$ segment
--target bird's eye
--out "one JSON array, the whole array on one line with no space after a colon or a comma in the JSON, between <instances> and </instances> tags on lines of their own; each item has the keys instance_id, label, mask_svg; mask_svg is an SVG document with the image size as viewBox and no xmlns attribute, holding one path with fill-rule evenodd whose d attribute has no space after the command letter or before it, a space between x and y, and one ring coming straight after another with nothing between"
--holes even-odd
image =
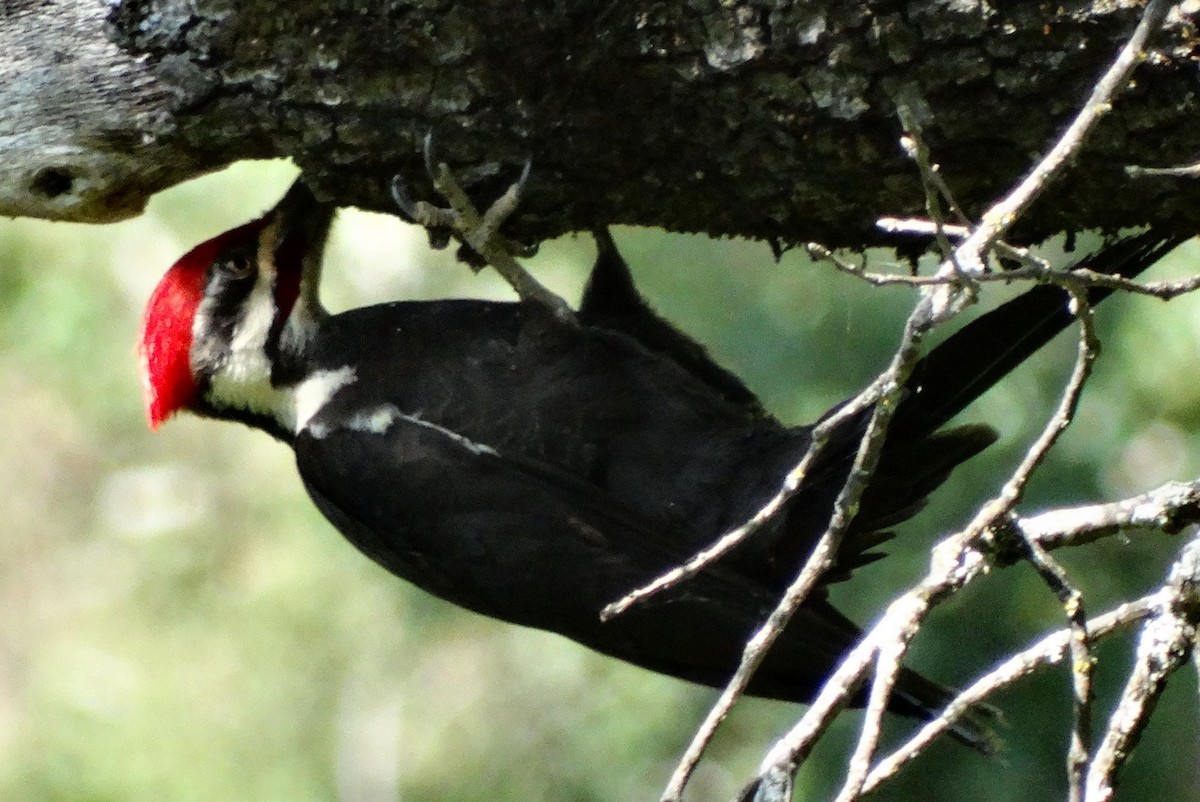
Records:
<instances>
[{"instance_id":1,"label":"bird's eye","mask_svg":"<svg viewBox=\"0 0 1200 802\"><path fill-rule=\"evenodd\" d=\"M221 258L216 265L220 273L232 279L243 279L252 275L254 266L250 258L244 254L232 254Z\"/></svg>"}]
</instances>

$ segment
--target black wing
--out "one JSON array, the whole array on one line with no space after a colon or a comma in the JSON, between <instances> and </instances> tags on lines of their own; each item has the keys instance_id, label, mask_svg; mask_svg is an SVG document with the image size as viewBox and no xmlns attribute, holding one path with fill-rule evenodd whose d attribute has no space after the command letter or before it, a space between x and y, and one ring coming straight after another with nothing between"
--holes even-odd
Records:
<instances>
[{"instance_id":1,"label":"black wing","mask_svg":"<svg viewBox=\"0 0 1200 802\"><path fill-rule=\"evenodd\" d=\"M354 545L388 570L445 599L491 617L559 633L599 651L652 670L719 687L732 675L747 639L774 604L770 593L747 577L720 566L605 624L598 615L606 604L692 555L678 550L689 539L657 529L605 493L546 463L512 458L390 406L366 411L343 426L329 426L318 416L294 443L303 480L316 505ZM799 612L749 688L753 694L797 701L806 701L860 634L857 628L822 599L815 599ZM945 700L943 688L907 672L894 706L897 711L918 716ZM371 466L367 476L355 466ZM964 738L977 740L969 729Z\"/></svg>"},{"instance_id":2,"label":"black wing","mask_svg":"<svg viewBox=\"0 0 1200 802\"><path fill-rule=\"evenodd\" d=\"M588 280L578 311L579 321L589 326L609 329L631 337L648 350L672 361L726 400L756 415L766 415L759 399L737 376L714 361L703 346L655 312L636 287L628 265L621 256L607 229L599 228L592 231L597 247L597 259Z\"/></svg>"},{"instance_id":3,"label":"black wing","mask_svg":"<svg viewBox=\"0 0 1200 802\"><path fill-rule=\"evenodd\" d=\"M386 406L329 429L319 417L297 438L295 446L302 477L316 504L357 547L388 570L441 597L491 617L565 634L590 646L634 662L703 663L711 655L670 655L671 648L659 639L676 624L708 621L737 648L770 601L764 590L735 575L710 573L651 608L653 616L628 617L614 626L600 624L599 612L606 604L690 555L676 552L680 539L661 533L613 497L545 462L506 456L437 425ZM833 652L838 653L858 635L852 626L839 634ZM641 643L638 626L654 621L663 630ZM706 650L722 639L714 634L703 636Z\"/></svg>"}]
</instances>

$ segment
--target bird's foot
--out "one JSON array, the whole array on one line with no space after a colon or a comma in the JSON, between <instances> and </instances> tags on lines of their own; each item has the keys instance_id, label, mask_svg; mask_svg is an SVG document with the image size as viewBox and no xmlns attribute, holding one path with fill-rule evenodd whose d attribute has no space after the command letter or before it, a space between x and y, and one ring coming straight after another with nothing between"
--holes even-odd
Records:
<instances>
[{"instance_id":1,"label":"bird's foot","mask_svg":"<svg viewBox=\"0 0 1200 802\"><path fill-rule=\"evenodd\" d=\"M515 256L527 257L536 252L536 247L522 246L499 233L498 229L514 212L518 206L531 169L531 161L527 160L518 180L481 214L458 183L447 164L434 159L432 151L432 134L427 134L424 143L425 164L435 190L449 205L445 208L423 201L414 201L403 178L398 175L392 179L391 192L399 211L410 220L428 229L433 237L439 232L448 232L498 272L524 302L544 309L561 321L574 321L574 314L565 300L545 287L516 261ZM474 264L477 271L483 264Z\"/></svg>"}]
</instances>

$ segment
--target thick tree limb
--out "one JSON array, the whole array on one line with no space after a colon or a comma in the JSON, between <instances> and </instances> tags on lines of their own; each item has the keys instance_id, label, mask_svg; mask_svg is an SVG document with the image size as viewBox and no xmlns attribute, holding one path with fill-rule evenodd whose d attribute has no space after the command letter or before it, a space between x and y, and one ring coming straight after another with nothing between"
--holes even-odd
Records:
<instances>
[{"instance_id":1,"label":"thick tree limb","mask_svg":"<svg viewBox=\"0 0 1200 802\"><path fill-rule=\"evenodd\" d=\"M923 215L925 198L919 176L897 144L896 97L905 96L964 211L975 217L1055 136L1140 14L1140 2L950 3L933 0L817 4L774 0L647 4L629 2L453 3L446 0L298 0L285 4L264 0L83 0L73 3L12 0L0 15L0 163L0 213L94 220L134 214L152 191L239 159L291 155L328 198L391 211L386 184L397 171L412 179L416 199L432 197L421 167L420 142L428 129L476 201L496 197L530 155L537 165L525 200L507 231L534 240L612 221L855 248L884 238L873 226L879 212ZM1125 103L1099 127L1069 181L1051 188L1017 235L1026 240L1063 230L1193 221L1200 210L1200 184L1185 178L1152 177L1129 184L1122 167L1191 164L1200 150L1193 18L1175 8Z\"/></svg>"}]
</instances>

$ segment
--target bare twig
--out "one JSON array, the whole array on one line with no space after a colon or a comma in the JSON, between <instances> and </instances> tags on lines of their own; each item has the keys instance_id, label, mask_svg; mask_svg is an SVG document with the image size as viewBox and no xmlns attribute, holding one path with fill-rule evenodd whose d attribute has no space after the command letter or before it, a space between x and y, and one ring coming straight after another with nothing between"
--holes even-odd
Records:
<instances>
[{"instance_id":1,"label":"bare twig","mask_svg":"<svg viewBox=\"0 0 1200 802\"><path fill-rule=\"evenodd\" d=\"M1127 175L1134 178L1147 177L1200 177L1200 163L1185 166L1169 167L1149 167L1134 165L1128 165L1124 168Z\"/></svg>"},{"instance_id":2,"label":"bare twig","mask_svg":"<svg viewBox=\"0 0 1200 802\"><path fill-rule=\"evenodd\" d=\"M1107 802L1113 795L1117 775L1148 722L1149 716L1169 677L1188 660L1195 646L1200 615L1200 537L1189 542L1172 568L1165 591L1166 597L1157 609L1153 618L1145 624L1138 644L1135 665L1116 708L1110 718L1106 734L1093 759L1086 780L1086 802Z\"/></svg>"},{"instance_id":3,"label":"bare twig","mask_svg":"<svg viewBox=\"0 0 1200 802\"><path fill-rule=\"evenodd\" d=\"M840 271L854 277L865 281L873 286L902 285L918 287L945 284L953 279L949 276L927 276L900 274L884 274L867 271L865 263L857 264L847 261L819 243L811 242L803 246L807 254L815 260L827 261Z\"/></svg>"},{"instance_id":4,"label":"bare twig","mask_svg":"<svg viewBox=\"0 0 1200 802\"><path fill-rule=\"evenodd\" d=\"M962 224L969 225L969 221L955 200L937 165L932 162L929 149L924 141L918 117L913 111L907 96L916 93L916 88L910 86L906 92L899 93L895 100L898 114L905 133L901 140L901 146L918 167L925 196L926 211L934 225L934 235L942 257L954 266L956 273L961 274L957 264L957 257L947 235L946 226L941 204L945 202L954 218Z\"/></svg>"},{"instance_id":5,"label":"bare twig","mask_svg":"<svg viewBox=\"0 0 1200 802\"><path fill-rule=\"evenodd\" d=\"M662 798L666 802L677 802L716 729L748 685L750 679L772 644L833 562L841 538L856 514L860 497L876 465L884 443L888 426L910 375L920 356L920 345L930 328L927 302L921 301L909 317L899 347L888 368L873 385L879 387L879 394L850 471L834 504L832 515L825 531L797 577L789 587L767 620L748 641L738 669L697 731L670 780Z\"/></svg>"},{"instance_id":6,"label":"bare twig","mask_svg":"<svg viewBox=\"0 0 1200 802\"><path fill-rule=\"evenodd\" d=\"M921 236L933 236L938 228L936 222L915 218L903 218L883 217L876 220L876 226L887 233ZM1049 263L1025 248L1014 246L1001 240L997 240L992 244L998 255L1025 265L1030 276L1036 278L1039 274L1052 270ZM970 235L972 228L969 224L959 225L948 225L941 226L941 231L948 237L963 239ZM981 274L973 276L975 281L981 281L990 275L995 279L995 274ZM1015 271L1006 271L999 276L1010 280L1013 276ZM944 284L948 282L943 278Z\"/></svg>"},{"instance_id":7,"label":"bare twig","mask_svg":"<svg viewBox=\"0 0 1200 802\"><path fill-rule=\"evenodd\" d=\"M862 733L849 760L846 779L835 802L853 802L861 797L863 786L869 773L874 756L878 747L883 718L902 666L903 657L911 638L899 638L882 643L875 657L876 667L876 679L871 685Z\"/></svg>"},{"instance_id":8,"label":"bare twig","mask_svg":"<svg viewBox=\"0 0 1200 802\"><path fill-rule=\"evenodd\" d=\"M907 234L919 236L935 236L940 229L945 236L960 239L969 235L972 229L970 225L961 225L944 223L939 226L938 222L932 220L919 218L898 218L885 216L876 220L876 227L885 232L895 234Z\"/></svg>"},{"instance_id":9,"label":"bare twig","mask_svg":"<svg viewBox=\"0 0 1200 802\"><path fill-rule=\"evenodd\" d=\"M1092 741L1092 682L1093 662L1091 652L1091 636L1088 630L1082 593L1070 579L1062 565L1035 541L1027 541L1028 558L1039 574L1059 599L1067 616L1068 624L1073 700L1073 725L1067 758L1068 802L1082 802L1083 783Z\"/></svg>"},{"instance_id":10,"label":"bare twig","mask_svg":"<svg viewBox=\"0 0 1200 802\"><path fill-rule=\"evenodd\" d=\"M746 522L725 534L712 545L700 552L684 564L669 571L642 587L634 590L601 611L601 620L606 621L625 612L633 606L684 581L725 555L769 521L800 487L809 470L827 443L831 433L847 420L858 415L878 399L882 388L882 381L876 381L836 412L813 428L809 446L799 463L786 475L779 491Z\"/></svg>"},{"instance_id":11,"label":"bare twig","mask_svg":"<svg viewBox=\"0 0 1200 802\"><path fill-rule=\"evenodd\" d=\"M859 399L870 397L875 409L825 533L775 610L747 644L740 667L696 733L664 793L663 800L677 800L721 720L745 688L764 653L828 567L874 465L898 395L916 361L924 334L959 311L971 298L959 275L961 267L976 277L983 275L986 255L1045 185L1065 166L1139 59L1148 34L1156 27L1164 10L1162 0L1150 0L1131 39L1095 88L1086 105L1063 136L1025 179L983 216L983 223L951 250L938 271L937 282L929 282L909 319L891 366ZM1055 414L997 497L982 507L968 527L937 546L927 578L890 605L884 617L841 662L797 725L767 753L759 775L759 787L790 790L793 774L837 711L848 702L872 664L876 664L866 720L841 799L857 799L866 781L888 695L909 642L932 607L979 575L985 569L991 532L1010 517L1028 481L1071 418L1095 353L1090 323L1084 321L1075 368ZM651 593L680 580L734 546L750 530L727 537L696 560L607 611L611 615ZM926 156L917 160L927 187L937 233L947 236L934 189L936 172ZM882 283L902 283L867 273L864 267L851 266L813 245L813 251L852 274ZM1041 262L1014 248L1031 277L1053 280ZM1086 624L1078 604L1071 615L1079 643L1086 645ZM1078 279L1058 280L1086 311ZM814 458L811 449L794 473L802 478L804 463ZM794 490L786 485L778 496L780 505ZM1088 695L1086 680L1076 680L1085 701ZM1062 589L1070 586L1049 571Z\"/></svg>"},{"instance_id":12,"label":"bare twig","mask_svg":"<svg viewBox=\"0 0 1200 802\"><path fill-rule=\"evenodd\" d=\"M1024 281L1065 283L1073 281L1085 286L1113 289L1162 300L1170 300L1200 289L1200 275L1171 281L1143 282L1116 275L1100 273L1081 266L1065 272L1054 270L1042 259L1023 249L997 242L995 247L1000 255L1019 261L1026 267L998 272L991 272L975 275L972 279L978 283L1000 282L1005 284ZM827 261L840 271L874 286L900 285L920 288L924 287L954 285L959 281L956 274L916 275L868 272L863 265L847 261L818 243L807 243L803 248L814 259ZM920 233L922 228L934 225L926 221L898 220L894 218L882 218L880 222L897 223L896 231L912 224L911 230ZM965 231L957 227L947 227L948 236L965 235Z\"/></svg>"},{"instance_id":13,"label":"bare twig","mask_svg":"<svg viewBox=\"0 0 1200 802\"><path fill-rule=\"evenodd\" d=\"M1091 543L1101 537L1134 528L1150 527L1173 531L1193 522L1200 513L1200 481L1189 483L1169 483L1146 493L1116 502L1054 510L1026 517L1013 517L1002 523L1002 528L1020 530L1024 541L1048 550L1065 546ZM1069 652L1071 642L1076 636L1073 627L1048 635L1031 647L1011 657L960 693L938 718L926 723L916 735L873 768L862 786L862 794L868 794L924 750L927 745L951 728L966 712L995 692L1032 673L1040 664L1059 662ZM1119 628L1146 617L1163 604L1169 591L1164 589L1132 602L1128 602L1086 623L1085 629L1093 643ZM1005 548L997 541L1001 556Z\"/></svg>"},{"instance_id":14,"label":"bare twig","mask_svg":"<svg viewBox=\"0 0 1200 802\"><path fill-rule=\"evenodd\" d=\"M760 781L778 774L793 776L820 736L856 691L878 653L879 633L885 623L908 617L912 611L900 611L896 605L909 597L904 597L893 604L879 625L875 627L848 653L811 703L807 712L793 728L773 746L762 761L759 774Z\"/></svg>"},{"instance_id":15,"label":"bare twig","mask_svg":"<svg viewBox=\"0 0 1200 802\"><path fill-rule=\"evenodd\" d=\"M837 426L879 399L881 385L886 376L881 376L833 415L814 427L810 447L796 467L785 476L779 491L745 523L728 532L684 564L673 569L604 608L601 614L602 620L608 620L655 595L678 584L719 559L744 541L771 519L799 488L830 433ZM1005 246L1004 253L1034 266L997 273L987 273L974 278L981 282L1048 281L1075 288L1094 286L1123 290L1166 300L1200 289L1200 276L1174 282L1143 283L1082 268L1061 272L1045 268L1045 262L1020 249ZM819 243L808 243L803 247L814 258L828 261L839 270L876 286L901 285L920 287L939 286L958 282L955 275L918 276L866 272L864 266L846 261ZM920 231L933 227L931 222L883 218L881 222ZM946 231L953 236L966 236L965 227L949 226Z\"/></svg>"},{"instance_id":16,"label":"bare twig","mask_svg":"<svg viewBox=\"0 0 1200 802\"><path fill-rule=\"evenodd\" d=\"M1200 522L1200 481L1187 483L1172 482L1137 496L1115 502L1058 509L1026 517L1011 519L1009 525L1020 530L1024 540L1037 543L1046 550L1089 543L1101 538L1134 528L1151 528L1173 533L1188 525Z\"/></svg>"},{"instance_id":17,"label":"bare twig","mask_svg":"<svg viewBox=\"0 0 1200 802\"><path fill-rule=\"evenodd\" d=\"M984 270L984 254L1020 217L1033 201L1081 148L1086 137L1099 119L1111 110L1112 98L1126 85L1133 70L1145 57L1145 49L1150 36L1157 30L1168 8L1166 0L1150 0L1129 40L1097 83L1083 107L1049 151L1014 189L985 212L978 227L956 248L954 264L944 264L941 272L963 269L975 274ZM937 313L941 314L962 303L951 294L943 294L939 300Z\"/></svg>"},{"instance_id":18,"label":"bare twig","mask_svg":"<svg viewBox=\"0 0 1200 802\"><path fill-rule=\"evenodd\" d=\"M1019 501L1030 478L1072 418L1083 385L1090 372L1096 351L1090 325L1082 325L1077 357L1072 374L1053 416L996 498L984 505L966 529L937 545L929 574L915 587L892 603L882 619L843 661L796 726L775 744L764 759L760 778L777 771L795 772L837 710L843 707L871 664L883 650L896 650L897 660L880 661L875 674L875 683L894 683L895 671L908 643L932 607L980 575L986 563L987 534L1010 517L1011 511ZM851 780L866 775L862 768L874 756L870 733L878 731L883 711L868 708L855 758L859 766ZM844 799L856 798L848 793Z\"/></svg>"},{"instance_id":19,"label":"bare twig","mask_svg":"<svg viewBox=\"0 0 1200 802\"><path fill-rule=\"evenodd\" d=\"M1093 664L1082 594L1069 578L1064 568L1035 540L1025 540L1029 560L1063 605L1071 630L1072 680L1074 723L1067 761L1069 802L1081 802L1084 777L1091 746L1092 672ZM1071 423L1082 390L1099 350L1099 343L1095 334L1091 307L1087 304L1087 293L1076 287L1068 287L1080 326L1080 333L1076 367L1058 411L1035 448L1035 453L1046 454L1058 435ZM1037 463L1028 461L1030 475Z\"/></svg>"},{"instance_id":20,"label":"bare twig","mask_svg":"<svg viewBox=\"0 0 1200 802\"><path fill-rule=\"evenodd\" d=\"M1163 300L1170 300L1176 297L1193 292L1200 288L1200 275L1174 281L1143 283L1117 276L1097 273L1086 269L1078 269L1072 273L1092 285L1122 290L1136 294L1153 297Z\"/></svg>"},{"instance_id":21,"label":"bare twig","mask_svg":"<svg viewBox=\"0 0 1200 802\"><path fill-rule=\"evenodd\" d=\"M870 793L894 775L938 737L945 734L964 714L996 692L1031 674L1041 666L1060 662L1069 652L1069 644L1074 635L1070 629L1063 629L1046 636L1032 646L1011 656L960 693L936 719L926 722L912 738L877 764L871 771L863 785L862 795ZM1109 612L1088 621L1086 627L1093 641L1101 640L1121 628L1146 617L1163 601L1165 591L1159 591L1134 601L1127 602Z\"/></svg>"},{"instance_id":22,"label":"bare twig","mask_svg":"<svg viewBox=\"0 0 1200 802\"><path fill-rule=\"evenodd\" d=\"M1085 382L1090 375L1098 349L1086 296L1070 285L1063 288L1072 293L1076 312L1081 325L1075 364L1070 378L1055 412L994 502L983 509L969 528L982 531L1008 515L1021 498L1032 474L1043 461L1051 448L1072 420Z\"/></svg>"},{"instance_id":23,"label":"bare twig","mask_svg":"<svg viewBox=\"0 0 1200 802\"><path fill-rule=\"evenodd\" d=\"M1020 500L1031 476L1072 419L1084 384L1091 371L1097 351L1088 307L1076 308L1081 314L1081 329L1075 366L1056 411L998 496L985 506L966 531L965 545L982 537L984 533L1011 516L1011 511ZM903 628L894 630L890 637L895 644L907 644L937 599L951 590L958 590L966 583L955 584L956 567L952 565L945 569L941 578L921 583L927 587L921 599L913 606ZM1028 542L1029 551L1042 556L1034 563L1052 583L1062 588L1068 602L1074 598L1076 610L1068 615L1074 627L1082 623L1082 607L1065 576L1035 542ZM1084 701L1077 706L1078 720L1084 720L1089 709L1090 691L1090 672L1083 672L1083 680L1076 680L1076 695ZM1090 667L1086 631L1075 630L1072 647L1079 662ZM1080 753L1073 749L1072 762L1080 760ZM868 710L868 723L873 727L881 726L872 720ZM1075 295L1076 302L1084 302L1084 296ZM883 674L880 670L875 677L878 683ZM1077 725L1076 732L1084 731L1082 725ZM1081 759L1086 760L1085 747ZM968 556L966 547L961 556Z\"/></svg>"}]
</instances>

